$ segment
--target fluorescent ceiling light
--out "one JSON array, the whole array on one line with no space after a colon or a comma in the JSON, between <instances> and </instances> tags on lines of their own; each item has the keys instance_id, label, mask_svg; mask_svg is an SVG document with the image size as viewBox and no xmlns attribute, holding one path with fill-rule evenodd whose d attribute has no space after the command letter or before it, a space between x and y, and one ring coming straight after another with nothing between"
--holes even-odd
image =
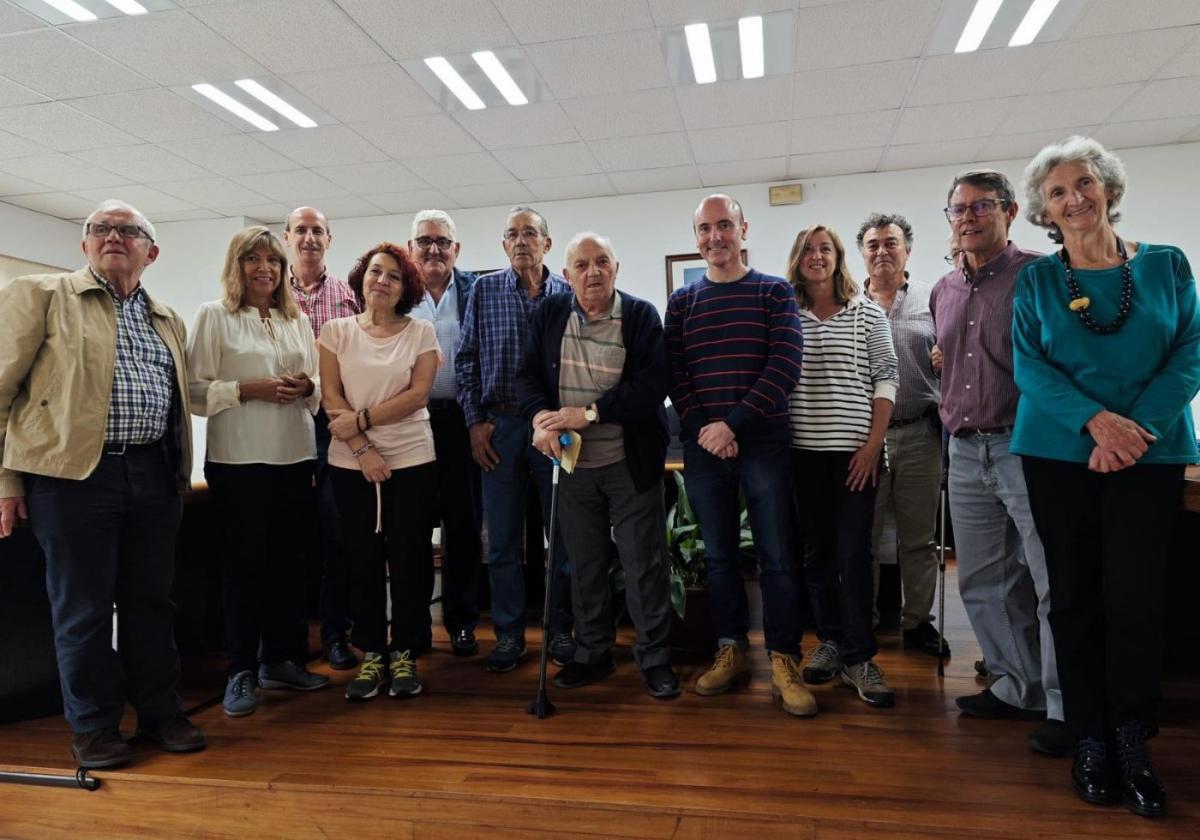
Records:
<instances>
[{"instance_id":1,"label":"fluorescent ceiling light","mask_svg":"<svg viewBox=\"0 0 1200 840\"><path fill-rule=\"evenodd\" d=\"M743 79L758 78L764 76L764 54L762 20L761 16L739 18L738 24L740 49Z\"/></svg>"},{"instance_id":2,"label":"fluorescent ceiling light","mask_svg":"<svg viewBox=\"0 0 1200 840\"><path fill-rule=\"evenodd\" d=\"M135 0L106 0L107 3L128 15L139 15L147 13L147 9Z\"/></svg>"},{"instance_id":3,"label":"fluorescent ceiling light","mask_svg":"<svg viewBox=\"0 0 1200 840\"><path fill-rule=\"evenodd\" d=\"M485 109L485 104L481 99L444 57L437 56L430 58L425 58L425 63L460 101L466 107L471 110Z\"/></svg>"},{"instance_id":4,"label":"fluorescent ceiling light","mask_svg":"<svg viewBox=\"0 0 1200 840\"><path fill-rule=\"evenodd\" d=\"M93 13L72 0L43 0L46 4L51 6L76 21L93 21L97 20L97 16Z\"/></svg>"},{"instance_id":5,"label":"fluorescent ceiling light","mask_svg":"<svg viewBox=\"0 0 1200 840\"><path fill-rule=\"evenodd\" d=\"M1058 4L1060 0L1034 0L1018 27L1008 45L1013 46L1022 46L1031 43L1040 31Z\"/></svg>"},{"instance_id":6,"label":"fluorescent ceiling light","mask_svg":"<svg viewBox=\"0 0 1200 840\"><path fill-rule=\"evenodd\" d=\"M710 35L707 23L685 25L685 35L691 59L695 81L699 84L711 83L716 81L716 73Z\"/></svg>"},{"instance_id":7,"label":"fluorescent ceiling light","mask_svg":"<svg viewBox=\"0 0 1200 840\"><path fill-rule=\"evenodd\" d=\"M287 102L252 79L244 79L234 82L237 86L300 127L309 128L317 126L316 122Z\"/></svg>"},{"instance_id":8,"label":"fluorescent ceiling light","mask_svg":"<svg viewBox=\"0 0 1200 840\"><path fill-rule=\"evenodd\" d=\"M229 111L263 131L272 131L279 130L277 126L253 110L234 99L227 94L210 84L204 83L192 85L192 89Z\"/></svg>"},{"instance_id":9,"label":"fluorescent ceiling light","mask_svg":"<svg viewBox=\"0 0 1200 840\"><path fill-rule=\"evenodd\" d=\"M955 48L955 53L960 53L974 51L978 48L1004 0L977 0L976 4Z\"/></svg>"},{"instance_id":10,"label":"fluorescent ceiling light","mask_svg":"<svg viewBox=\"0 0 1200 840\"><path fill-rule=\"evenodd\" d=\"M512 105L523 105L528 103L528 99L492 51L481 51L472 53L472 57L507 101Z\"/></svg>"}]
</instances>

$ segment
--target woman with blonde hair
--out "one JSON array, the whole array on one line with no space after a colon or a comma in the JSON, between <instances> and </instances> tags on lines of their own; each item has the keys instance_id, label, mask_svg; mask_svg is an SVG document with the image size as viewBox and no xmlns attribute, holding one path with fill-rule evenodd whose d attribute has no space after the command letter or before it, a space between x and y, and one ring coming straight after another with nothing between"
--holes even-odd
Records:
<instances>
[{"instance_id":1,"label":"woman with blonde hair","mask_svg":"<svg viewBox=\"0 0 1200 840\"><path fill-rule=\"evenodd\" d=\"M208 419L205 475L223 533L223 596L230 669L222 707L231 718L251 714L256 708L255 686L312 690L326 685L328 678L305 670L308 636L303 614L303 576L296 567L304 552L304 517L312 504L312 473L315 454L313 419L321 395L316 383L316 354L309 322L293 299L287 277L287 259L281 243L266 227L254 226L237 233L230 242L221 279L223 299L203 304L197 314L187 347L191 412Z\"/></svg>"}]
</instances>

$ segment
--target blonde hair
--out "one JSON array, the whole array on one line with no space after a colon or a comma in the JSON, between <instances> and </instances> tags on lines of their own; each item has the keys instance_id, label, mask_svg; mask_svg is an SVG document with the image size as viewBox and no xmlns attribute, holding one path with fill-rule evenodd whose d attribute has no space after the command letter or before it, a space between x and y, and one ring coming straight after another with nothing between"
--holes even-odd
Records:
<instances>
[{"instance_id":1,"label":"blonde hair","mask_svg":"<svg viewBox=\"0 0 1200 840\"><path fill-rule=\"evenodd\" d=\"M265 226L251 226L240 231L230 240L220 280L223 290L222 303L227 310L233 313L240 311L245 305L245 278L241 263L245 257L264 245L280 260L281 280L271 298L272 307L278 309L285 319L298 318L301 312L292 294L286 253L280 241Z\"/></svg>"},{"instance_id":2,"label":"blonde hair","mask_svg":"<svg viewBox=\"0 0 1200 840\"><path fill-rule=\"evenodd\" d=\"M799 231L788 256L787 278L794 288L800 307L806 309L812 308L813 300L807 292L805 280L800 271L800 266L805 249L815 234L824 231L829 237L834 247L836 258L836 263L832 278L834 299L844 305L859 294L859 287L853 279L847 266L844 247L839 237L833 229L821 224L816 224Z\"/></svg>"}]
</instances>

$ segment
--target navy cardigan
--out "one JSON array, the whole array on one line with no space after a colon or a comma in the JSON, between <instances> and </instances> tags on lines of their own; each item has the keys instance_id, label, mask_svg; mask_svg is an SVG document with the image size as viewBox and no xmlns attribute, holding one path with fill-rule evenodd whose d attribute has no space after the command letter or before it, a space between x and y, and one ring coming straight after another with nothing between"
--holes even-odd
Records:
<instances>
[{"instance_id":1,"label":"navy cardigan","mask_svg":"<svg viewBox=\"0 0 1200 840\"><path fill-rule=\"evenodd\" d=\"M624 432L625 461L636 489L641 493L662 481L669 435L664 403L669 385L661 319L656 309L646 301L617 290L621 300L622 337L626 352L620 383L595 401L601 422L620 422ZM534 313L528 333L523 363L517 377L517 388L523 416L530 421L541 410L559 409L559 374L562 340L568 319L573 313L573 292L549 296Z\"/></svg>"}]
</instances>

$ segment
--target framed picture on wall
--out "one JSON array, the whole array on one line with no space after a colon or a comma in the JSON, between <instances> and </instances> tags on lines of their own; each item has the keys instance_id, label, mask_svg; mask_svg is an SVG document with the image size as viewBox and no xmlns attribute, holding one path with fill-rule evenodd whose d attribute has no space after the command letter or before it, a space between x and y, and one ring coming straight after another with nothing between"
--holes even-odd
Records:
<instances>
[{"instance_id":1,"label":"framed picture on wall","mask_svg":"<svg viewBox=\"0 0 1200 840\"><path fill-rule=\"evenodd\" d=\"M673 291L684 286L699 282L705 275L707 265L699 252L673 255L669 255L665 257L667 295L669 299ZM741 256L743 263L748 265L748 252L744 247L741 251Z\"/></svg>"}]
</instances>

